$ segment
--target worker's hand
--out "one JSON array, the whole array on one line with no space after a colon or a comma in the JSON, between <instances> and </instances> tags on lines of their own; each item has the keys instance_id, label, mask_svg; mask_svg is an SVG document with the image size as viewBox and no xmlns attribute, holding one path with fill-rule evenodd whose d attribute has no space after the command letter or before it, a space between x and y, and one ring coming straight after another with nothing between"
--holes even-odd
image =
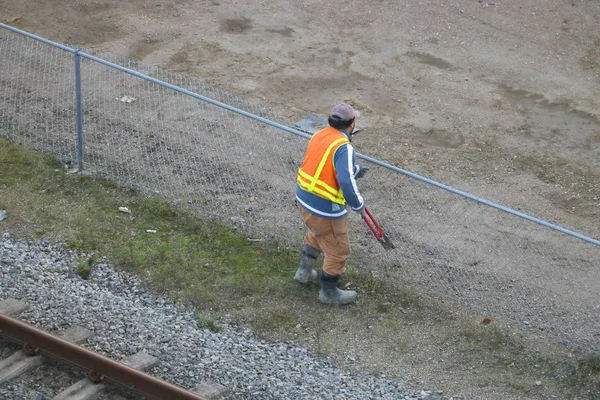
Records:
<instances>
[{"instance_id":1,"label":"worker's hand","mask_svg":"<svg viewBox=\"0 0 600 400\"><path fill-rule=\"evenodd\" d=\"M362 178L366 173L368 170L368 168L366 167L362 167L358 165L355 165L354 172L354 178L359 179L357 178Z\"/></svg>"}]
</instances>

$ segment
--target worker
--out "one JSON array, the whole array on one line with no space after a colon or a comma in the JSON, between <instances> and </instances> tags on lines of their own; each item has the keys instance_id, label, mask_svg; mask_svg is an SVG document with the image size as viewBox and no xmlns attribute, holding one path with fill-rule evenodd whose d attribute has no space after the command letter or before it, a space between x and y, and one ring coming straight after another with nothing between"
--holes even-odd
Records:
<instances>
[{"instance_id":1,"label":"worker","mask_svg":"<svg viewBox=\"0 0 600 400\"><path fill-rule=\"evenodd\" d=\"M316 281L318 275L315 268L320 253L324 253L324 258L320 283L319 299L321 303L346 305L355 302L357 295L356 291L342 290L337 287L339 279L346 269L346 263L351 251L348 235L348 217L347 204L354 212L361 213L366 205L357 187L356 178L362 177L367 170L355 163L355 153L351 143L356 118L360 114L347 104L339 104L333 108L328 119L329 126L315 133L310 140L301 166L298 170L296 192L296 204L308 229L305 237L299 266L294 279L301 283Z\"/></svg>"}]
</instances>

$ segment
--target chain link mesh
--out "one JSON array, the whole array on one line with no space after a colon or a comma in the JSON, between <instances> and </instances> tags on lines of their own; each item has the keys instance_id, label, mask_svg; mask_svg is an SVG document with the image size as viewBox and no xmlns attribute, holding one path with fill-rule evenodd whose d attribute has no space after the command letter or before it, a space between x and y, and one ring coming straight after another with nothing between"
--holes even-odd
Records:
<instances>
[{"instance_id":1,"label":"chain link mesh","mask_svg":"<svg viewBox=\"0 0 600 400\"><path fill-rule=\"evenodd\" d=\"M367 205L397 248L385 252L359 215L352 213L350 225L354 264L372 269L376 275L404 282L421 290L444 297L484 315L499 317L523 326L541 330L556 338L598 350L600 339L600 247L447 191L362 159L369 172L358 182ZM258 234L278 237L299 249L304 233L302 221L294 205L295 178L307 143L304 138L146 80L87 59L81 59L82 107L85 137L84 150L84 167L86 171L148 194L160 196L179 206L189 207L197 213L253 235ZM68 164L76 162L76 140L73 54L21 36L6 34L0 36L0 135L51 155ZM258 106L189 78L109 54L90 51L92 55L286 126L294 125Z\"/></svg>"}]
</instances>

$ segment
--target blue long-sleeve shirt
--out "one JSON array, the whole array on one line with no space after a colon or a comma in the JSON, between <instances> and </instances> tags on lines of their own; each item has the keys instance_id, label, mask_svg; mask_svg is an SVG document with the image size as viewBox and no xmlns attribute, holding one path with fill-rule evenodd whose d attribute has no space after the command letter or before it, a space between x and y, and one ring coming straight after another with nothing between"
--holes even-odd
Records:
<instances>
[{"instance_id":1,"label":"blue long-sleeve shirt","mask_svg":"<svg viewBox=\"0 0 600 400\"><path fill-rule=\"evenodd\" d=\"M361 212L365 206L364 201L358 189L355 176L360 169L355 161L355 153L351 143L347 143L340 146L336 151L334 155L333 160L336 171L336 177L348 206L356 212ZM302 207L311 213L326 218L340 218L347 214L347 207L303 190L297 183L296 190L296 200ZM342 130L340 130L345 136L349 138L349 134Z\"/></svg>"}]
</instances>

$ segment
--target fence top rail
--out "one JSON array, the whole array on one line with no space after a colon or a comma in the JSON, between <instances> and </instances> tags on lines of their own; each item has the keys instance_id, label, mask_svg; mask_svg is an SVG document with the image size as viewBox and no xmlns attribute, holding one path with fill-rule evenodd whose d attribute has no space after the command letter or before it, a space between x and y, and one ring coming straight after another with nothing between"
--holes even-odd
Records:
<instances>
[{"instance_id":1,"label":"fence top rail","mask_svg":"<svg viewBox=\"0 0 600 400\"><path fill-rule=\"evenodd\" d=\"M161 86L228 110L295 135L310 139L311 135L304 132L248 112L171 84L119 65L52 41L15 28L0 22L0 27L13 32L44 43L90 60L121 71L133 76L155 83ZM397 172L409 177L479 203L513 215L582 240L600 247L600 241L517 211L454 188L384 162L360 153L355 153L358 157L390 170Z\"/></svg>"}]
</instances>

